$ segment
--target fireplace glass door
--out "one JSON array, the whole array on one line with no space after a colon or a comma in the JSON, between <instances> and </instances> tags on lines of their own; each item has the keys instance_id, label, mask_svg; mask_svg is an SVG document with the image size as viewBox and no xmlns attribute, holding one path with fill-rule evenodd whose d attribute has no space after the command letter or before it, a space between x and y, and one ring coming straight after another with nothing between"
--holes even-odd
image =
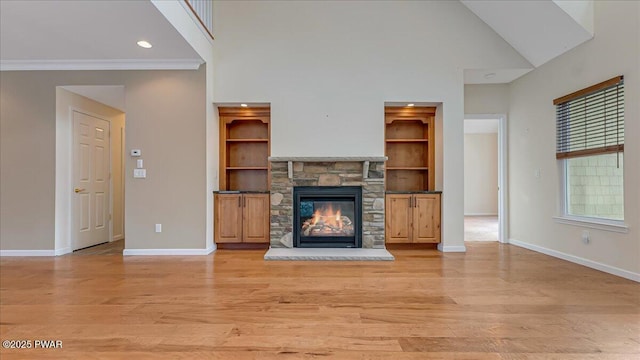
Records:
<instances>
[{"instance_id":1,"label":"fireplace glass door","mask_svg":"<svg viewBox=\"0 0 640 360\"><path fill-rule=\"evenodd\" d=\"M361 247L361 187L295 187L294 192L294 239L296 247Z\"/></svg>"}]
</instances>

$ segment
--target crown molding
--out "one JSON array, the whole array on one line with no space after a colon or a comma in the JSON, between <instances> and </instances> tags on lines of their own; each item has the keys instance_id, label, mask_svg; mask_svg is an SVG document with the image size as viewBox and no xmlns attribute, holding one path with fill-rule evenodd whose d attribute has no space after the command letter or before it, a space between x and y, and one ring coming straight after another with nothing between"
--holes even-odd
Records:
<instances>
[{"instance_id":1,"label":"crown molding","mask_svg":"<svg viewBox=\"0 0 640 360\"><path fill-rule=\"evenodd\" d=\"M364 161L379 162L384 162L388 160L388 156L269 156L267 161L274 162L283 162L287 161L300 162L360 162Z\"/></svg>"},{"instance_id":2,"label":"crown molding","mask_svg":"<svg viewBox=\"0 0 640 360\"><path fill-rule=\"evenodd\" d=\"M99 60L0 60L0 71L23 71L46 70L197 70L203 62L201 59L122 59L104 60Z\"/></svg>"}]
</instances>

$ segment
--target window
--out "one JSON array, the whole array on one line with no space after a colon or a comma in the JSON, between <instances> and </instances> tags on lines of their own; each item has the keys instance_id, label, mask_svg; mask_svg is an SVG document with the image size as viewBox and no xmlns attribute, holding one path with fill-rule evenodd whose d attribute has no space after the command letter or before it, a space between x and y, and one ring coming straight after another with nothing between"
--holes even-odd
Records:
<instances>
[{"instance_id":1,"label":"window","mask_svg":"<svg viewBox=\"0 0 640 360\"><path fill-rule=\"evenodd\" d=\"M565 175L566 214L573 216L583 216L624 221L623 183L623 177L622 154L601 154L588 156L569 158L565 160Z\"/></svg>"},{"instance_id":2,"label":"window","mask_svg":"<svg viewBox=\"0 0 640 360\"><path fill-rule=\"evenodd\" d=\"M624 78L620 76L554 100L556 107L557 129L557 148L556 157L562 164L564 179L563 216L620 221L624 220L623 165L624 137Z\"/></svg>"}]
</instances>

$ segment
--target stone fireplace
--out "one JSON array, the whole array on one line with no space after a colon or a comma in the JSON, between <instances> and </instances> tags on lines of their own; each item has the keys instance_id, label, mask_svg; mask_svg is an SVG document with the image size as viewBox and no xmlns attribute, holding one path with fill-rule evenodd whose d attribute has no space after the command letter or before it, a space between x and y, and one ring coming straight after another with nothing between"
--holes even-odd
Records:
<instances>
[{"instance_id":1,"label":"stone fireplace","mask_svg":"<svg viewBox=\"0 0 640 360\"><path fill-rule=\"evenodd\" d=\"M271 196L270 217L270 244L272 248L284 247L355 247L385 249L384 164L386 157L346 157L326 158L304 157L270 157L271 166L270 191ZM303 192L317 186L321 191L333 188L358 189L361 195L353 209L346 207L344 211L355 213L347 215L340 214L341 225L336 222L327 227L329 220L335 213L340 204L333 205L332 209L328 209L331 201L338 202L342 201L340 194L325 194L328 201L322 202L321 195L313 211L318 210L318 214L309 216L309 202L315 198ZM305 209L295 209L296 203L294 197L294 189L302 190L306 200ZM359 226L354 224L353 235L344 236L340 239L333 238L331 233L348 234L351 225L346 224L361 220ZM326 226L312 225L315 216L319 218L314 221L321 220ZM313 246L313 240L318 240L321 245ZM356 219L356 211L361 213L361 219ZM347 245L350 240L346 237L351 237L354 245ZM301 236L296 237L294 229L300 232ZM313 239L314 229L318 239ZM358 240L357 230L362 231ZM342 225L344 231L338 230Z\"/></svg>"}]
</instances>

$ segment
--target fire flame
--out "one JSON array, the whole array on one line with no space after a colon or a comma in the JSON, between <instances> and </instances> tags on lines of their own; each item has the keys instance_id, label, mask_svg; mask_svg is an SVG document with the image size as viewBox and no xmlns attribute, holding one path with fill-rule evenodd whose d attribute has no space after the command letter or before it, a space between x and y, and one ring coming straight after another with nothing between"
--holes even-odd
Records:
<instances>
[{"instance_id":1,"label":"fire flame","mask_svg":"<svg viewBox=\"0 0 640 360\"><path fill-rule=\"evenodd\" d=\"M329 207L315 210L313 218L312 225L315 225L322 221L324 224L331 225L337 227L342 230L343 226L343 223L341 215L341 211L339 208L334 214L334 212L331 206L327 206Z\"/></svg>"}]
</instances>

